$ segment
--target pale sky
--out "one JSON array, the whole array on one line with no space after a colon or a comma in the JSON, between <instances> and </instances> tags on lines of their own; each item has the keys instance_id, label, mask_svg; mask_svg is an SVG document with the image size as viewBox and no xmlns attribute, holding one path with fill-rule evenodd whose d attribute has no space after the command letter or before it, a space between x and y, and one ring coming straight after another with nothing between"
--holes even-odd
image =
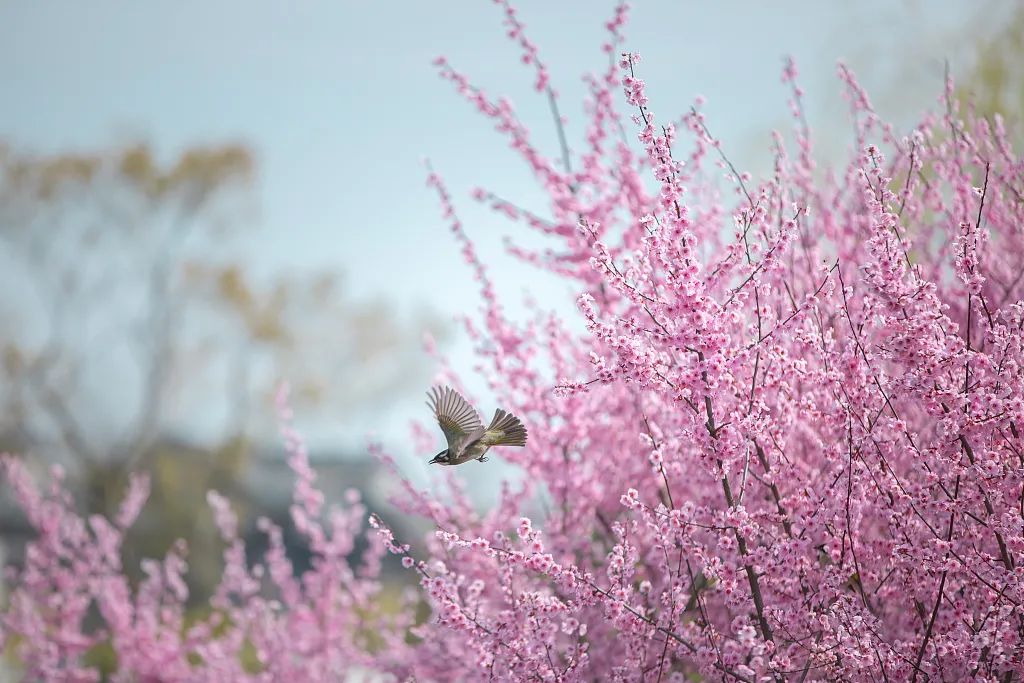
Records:
<instances>
[{"instance_id":1,"label":"pale sky","mask_svg":"<svg viewBox=\"0 0 1024 683\"><path fill-rule=\"evenodd\" d=\"M426 305L446 318L478 307L477 292L425 183L424 158L445 176L470 234L491 266L498 288L515 315L525 290L557 310L572 312L572 292L503 255L502 238L517 228L477 207L468 194L479 184L543 213L542 198L518 159L491 126L437 77L430 61L441 53L489 93L509 95L541 144L554 154L558 147L545 101L530 90L532 73L518 62L518 48L504 38L501 10L489 2L349 1L288 3L180 0L64 2L0 3L0 137L20 149L42 152L102 147L130 139L147 138L169 156L185 145L239 140L253 146L259 162L258 225L244 244L244 256L257 272L316 268L342 272L354 297L386 296L403 315ZM905 126L940 96L943 59L952 60L954 73L965 71L971 41L998 23L998 16L978 18L976 4L956 1L774 2L679 2L635 1L625 48L640 52L652 108L664 120L678 116L698 94L706 97L707 123L741 169L764 170L771 128L787 125L786 91L779 79L784 55L794 56L801 71L811 120L830 155L845 150L849 128L834 72L839 58L851 65L881 112ZM568 117L570 142L581 137L580 75L604 67L602 23L611 15L612 2L523 0L519 14L548 64ZM397 398L391 410L336 428L352 445L372 430L405 454L395 435L412 419L425 418L421 391ZM452 365L469 375L474 362L456 338ZM981 33L965 35L967 25L982 27Z\"/></svg>"}]
</instances>

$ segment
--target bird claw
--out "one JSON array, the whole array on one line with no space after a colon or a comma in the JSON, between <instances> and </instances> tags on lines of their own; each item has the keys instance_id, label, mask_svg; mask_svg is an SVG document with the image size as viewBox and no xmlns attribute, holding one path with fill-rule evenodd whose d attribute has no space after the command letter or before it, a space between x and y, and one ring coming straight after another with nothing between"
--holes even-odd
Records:
<instances>
[{"instance_id":1,"label":"bird claw","mask_svg":"<svg viewBox=\"0 0 1024 683\"><path fill-rule=\"evenodd\" d=\"M482 463L485 462L486 462L490 459L489 458L482 456L477 460Z\"/></svg>"}]
</instances>

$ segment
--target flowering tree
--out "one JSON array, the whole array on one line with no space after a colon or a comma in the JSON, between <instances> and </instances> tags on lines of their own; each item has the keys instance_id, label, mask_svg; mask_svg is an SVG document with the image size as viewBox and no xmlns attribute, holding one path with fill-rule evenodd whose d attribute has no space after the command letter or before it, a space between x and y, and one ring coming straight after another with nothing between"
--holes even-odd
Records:
<instances>
[{"instance_id":1,"label":"flowering tree","mask_svg":"<svg viewBox=\"0 0 1024 683\"><path fill-rule=\"evenodd\" d=\"M507 319L439 176L430 174L446 217L481 285L486 324L466 322L500 401L530 425L530 445L504 456L523 470L483 515L473 510L453 473L446 494L404 486L394 505L436 527L420 550L394 535L356 499L326 515L301 443L285 422L285 437L297 480L292 518L315 552L312 571L295 578L284 555L280 530L264 523L271 550L250 567L226 500L209 496L227 546L224 575L208 620L185 625L182 549L146 566L148 578L134 590L122 576L117 545L145 497L145 480L137 478L116 521L78 519L58 485L45 497L33 488L18 461L7 459L8 476L39 533L4 614L4 632L32 679L96 680L81 654L106 639L117 653L116 680L333 680L364 669L399 680L963 680L1010 680L1024 672L1024 436L1024 165L1009 147L1001 123L958 110L948 81L941 113L927 116L904 138L878 119L850 71L838 70L856 121L856 153L846 166L826 174L815 169L793 64L782 77L792 90L795 151L777 137L774 173L759 183L733 167L696 106L675 123L654 118L635 54L618 52L627 9L621 5L607 25L609 67L591 80L586 146L573 157L564 144L558 163L537 149L507 101L492 99L442 59L438 68L497 128L529 165L550 198L549 218L531 214L484 190L475 195L509 217L550 236L556 246L540 254L513 247L513 253L574 283L587 330L578 336L549 314L520 325ZM390 550L420 581L395 617L373 609L382 559ZM513 8L500 0L508 28L561 126L557 95ZM521 501L542 490L556 503L542 522L522 517ZM347 559L360 532L372 542L357 566ZM104 627L86 635L82 623L94 603ZM421 600L431 609L425 622L414 617ZM624 89L626 116L614 103Z\"/></svg>"}]
</instances>

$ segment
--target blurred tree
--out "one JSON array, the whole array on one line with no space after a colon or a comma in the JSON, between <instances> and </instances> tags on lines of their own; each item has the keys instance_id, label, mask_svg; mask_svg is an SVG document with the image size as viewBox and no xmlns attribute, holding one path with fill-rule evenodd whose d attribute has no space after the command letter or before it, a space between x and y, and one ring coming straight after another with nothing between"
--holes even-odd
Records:
<instances>
[{"instance_id":1,"label":"blurred tree","mask_svg":"<svg viewBox=\"0 0 1024 683\"><path fill-rule=\"evenodd\" d=\"M958 96L961 100L973 102L979 112L988 115L999 113L1007 120L1009 130L1016 139L1021 139L1024 133L1021 129L1022 117L1024 113L1024 5L1017 4L998 30L985 32L979 30L973 34L983 36L974 46L974 66L958 84ZM978 11L978 23L988 23L998 10L1007 8L981 5Z\"/></svg>"},{"instance_id":2,"label":"blurred tree","mask_svg":"<svg viewBox=\"0 0 1024 683\"><path fill-rule=\"evenodd\" d=\"M0 149L0 235L13 262L5 277L4 317L13 323L4 327L4 427L19 444L76 468L115 463L123 467L137 466L158 435L176 381L187 377L187 369L176 367L182 332L180 322L189 303L177 296L181 262L199 232L221 226L228 200L239 197L251 180L254 165L249 151L240 146L189 149L170 164L161 165L147 146L135 145L104 152L36 157L15 154L8 148Z\"/></svg>"},{"instance_id":3,"label":"blurred tree","mask_svg":"<svg viewBox=\"0 0 1024 683\"><path fill-rule=\"evenodd\" d=\"M261 281L246 271L230 241L245 233L255 171L254 155L241 145L194 147L165 162L146 144L83 153L33 157L0 145L0 351L0 447L64 465L85 495L88 509L110 513L120 500L129 470L146 469L153 475L153 495L130 553L159 557L176 537L185 537L193 547L193 557L218 563L219 545L205 512L205 492L212 487L240 498L239 476L252 442L276 433L269 407L274 385L283 377L292 382L297 408L342 414L356 402L371 403L417 377L419 334L406 329L381 302L353 303L345 298L335 275L302 273ZM412 328L437 327L429 318L411 323Z\"/></svg>"}]
</instances>

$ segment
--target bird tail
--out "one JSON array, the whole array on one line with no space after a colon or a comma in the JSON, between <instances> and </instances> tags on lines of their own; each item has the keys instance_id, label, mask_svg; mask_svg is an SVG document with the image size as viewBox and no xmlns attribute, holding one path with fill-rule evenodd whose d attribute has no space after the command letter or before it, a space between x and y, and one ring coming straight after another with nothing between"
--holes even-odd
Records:
<instances>
[{"instance_id":1,"label":"bird tail","mask_svg":"<svg viewBox=\"0 0 1024 683\"><path fill-rule=\"evenodd\" d=\"M497 445L526 446L527 431L519 419L513 415L497 408L491 423L485 431L489 444L493 446Z\"/></svg>"}]
</instances>

